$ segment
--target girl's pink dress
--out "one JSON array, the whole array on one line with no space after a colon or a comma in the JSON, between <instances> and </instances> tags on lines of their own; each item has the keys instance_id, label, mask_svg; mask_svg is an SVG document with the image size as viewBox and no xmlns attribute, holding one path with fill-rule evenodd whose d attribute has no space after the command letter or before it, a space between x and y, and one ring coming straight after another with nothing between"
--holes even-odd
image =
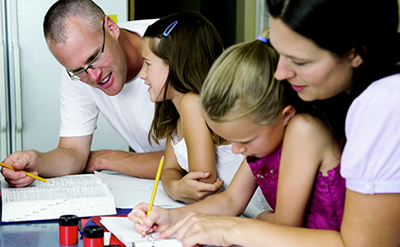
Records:
<instances>
[{"instance_id":1,"label":"girl's pink dress","mask_svg":"<svg viewBox=\"0 0 400 247\"><path fill-rule=\"evenodd\" d=\"M318 172L306 211L304 225L305 228L318 229L327 229L339 231L343 215L345 195L345 180L340 174L340 164L335 168L329 171L328 172L328 176L324 177L321 172ZM276 205L277 187L282 146L282 144L275 152L263 158L249 157L246 158L256 180L271 208L275 210ZM297 188L300 190L303 188Z\"/></svg>"}]
</instances>

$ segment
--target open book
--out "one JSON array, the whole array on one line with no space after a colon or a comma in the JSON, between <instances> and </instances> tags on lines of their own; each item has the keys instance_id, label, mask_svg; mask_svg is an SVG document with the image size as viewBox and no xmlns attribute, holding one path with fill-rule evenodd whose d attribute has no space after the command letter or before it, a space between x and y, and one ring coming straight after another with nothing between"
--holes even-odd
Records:
<instances>
[{"instance_id":1,"label":"open book","mask_svg":"<svg viewBox=\"0 0 400 247\"><path fill-rule=\"evenodd\" d=\"M0 181L1 185L2 209L2 222L28 221L54 219L58 219L61 215L68 214L73 214L79 217L87 217L99 215L107 215L116 214L114 199L106 185L102 183L101 179L92 174L84 174L80 175L74 175L52 178L48 179L52 184L36 181L32 185L22 188L13 188L2 178Z\"/></svg>"},{"instance_id":2,"label":"open book","mask_svg":"<svg viewBox=\"0 0 400 247\"><path fill-rule=\"evenodd\" d=\"M182 246L182 242L173 238L167 239L163 239L155 240L154 235L159 233L150 234L152 235L146 235L143 239L141 233L137 232L134 228L134 222L130 221L127 217L101 217L101 224L105 227L121 241L125 246L130 247L132 246L137 247L177 247Z\"/></svg>"}]
</instances>

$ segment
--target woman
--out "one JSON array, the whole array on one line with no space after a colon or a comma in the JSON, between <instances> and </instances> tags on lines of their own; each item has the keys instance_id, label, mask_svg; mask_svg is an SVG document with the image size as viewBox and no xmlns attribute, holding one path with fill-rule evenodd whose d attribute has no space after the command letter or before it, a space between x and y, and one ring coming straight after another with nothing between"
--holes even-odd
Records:
<instances>
[{"instance_id":1,"label":"woman","mask_svg":"<svg viewBox=\"0 0 400 247\"><path fill-rule=\"evenodd\" d=\"M396 0L388 0L379 2L360 0L267 0L268 8L270 12L270 42L280 54L280 58L275 76L279 80L287 79L302 100L306 101L325 100L344 92L350 95L350 105L346 119L346 140L341 162L341 172L346 181L346 196L344 214L340 232L315 230L275 225L255 220L231 217L202 215L190 212L175 218L173 213L155 210L144 220L143 227L151 226L155 230L165 230L160 237L166 237L175 233L178 239L182 239L184 246L192 246L198 244L210 244L228 246L234 244L248 246L400 246L400 132L398 126L400 119L398 107L400 103L400 77L395 66L400 57L397 29L398 21L398 5Z\"/></svg>"}]
</instances>

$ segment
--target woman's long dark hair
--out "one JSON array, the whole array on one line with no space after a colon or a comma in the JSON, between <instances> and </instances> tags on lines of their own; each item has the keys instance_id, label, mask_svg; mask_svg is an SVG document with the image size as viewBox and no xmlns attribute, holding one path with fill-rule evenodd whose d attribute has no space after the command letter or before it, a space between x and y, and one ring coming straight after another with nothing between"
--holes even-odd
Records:
<instances>
[{"instance_id":1,"label":"woman's long dark hair","mask_svg":"<svg viewBox=\"0 0 400 247\"><path fill-rule=\"evenodd\" d=\"M318 109L327 117L329 124L335 131L339 138L344 140L344 119L351 102L369 86L372 82L397 72L396 63L400 61L400 48L399 35L397 31L398 25L398 4L397 0L374 1L370 0L266 0L270 15L282 21L290 28L301 35L312 40L322 48L326 49L340 57L346 55L354 48L363 59L363 63L357 68L354 74L351 92L347 100L345 95L338 95L328 100L314 101ZM347 101L346 105L343 101Z\"/></svg>"}]
</instances>

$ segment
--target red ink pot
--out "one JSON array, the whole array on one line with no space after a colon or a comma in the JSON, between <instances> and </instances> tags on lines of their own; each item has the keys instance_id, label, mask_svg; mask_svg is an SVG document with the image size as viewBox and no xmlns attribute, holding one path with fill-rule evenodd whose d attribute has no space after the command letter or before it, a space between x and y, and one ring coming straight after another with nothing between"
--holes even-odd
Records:
<instances>
[{"instance_id":1,"label":"red ink pot","mask_svg":"<svg viewBox=\"0 0 400 247\"><path fill-rule=\"evenodd\" d=\"M61 245L74 245L78 243L78 216L74 215L63 215L59 217L59 240Z\"/></svg>"},{"instance_id":2,"label":"red ink pot","mask_svg":"<svg viewBox=\"0 0 400 247\"><path fill-rule=\"evenodd\" d=\"M84 228L84 247L104 247L104 228L100 226L89 226Z\"/></svg>"}]
</instances>

